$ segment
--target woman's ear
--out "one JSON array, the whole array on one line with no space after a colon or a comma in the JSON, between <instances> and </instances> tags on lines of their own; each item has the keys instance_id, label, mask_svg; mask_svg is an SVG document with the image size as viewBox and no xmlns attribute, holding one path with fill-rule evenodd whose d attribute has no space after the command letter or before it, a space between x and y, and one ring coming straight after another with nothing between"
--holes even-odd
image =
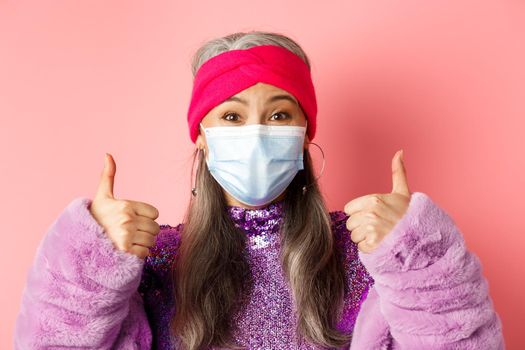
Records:
<instances>
[{"instance_id":1,"label":"woman's ear","mask_svg":"<svg viewBox=\"0 0 525 350\"><path fill-rule=\"evenodd\" d=\"M200 149L204 149L205 145L205 143L202 135L200 133L197 138L195 143L196 147Z\"/></svg>"},{"instance_id":2,"label":"woman's ear","mask_svg":"<svg viewBox=\"0 0 525 350\"><path fill-rule=\"evenodd\" d=\"M205 139L205 137L201 134L199 134L196 140L195 144L197 148L203 150L205 156L207 156L207 145Z\"/></svg>"}]
</instances>

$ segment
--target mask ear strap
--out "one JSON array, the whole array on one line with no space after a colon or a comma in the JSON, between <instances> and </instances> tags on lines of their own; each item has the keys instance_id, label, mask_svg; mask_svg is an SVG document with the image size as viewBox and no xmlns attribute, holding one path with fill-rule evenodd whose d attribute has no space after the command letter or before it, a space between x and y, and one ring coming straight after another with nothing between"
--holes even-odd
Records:
<instances>
[{"instance_id":1,"label":"mask ear strap","mask_svg":"<svg viewBox=\"0 0 525 350\"><path fill-rule=\"evenodd\" d=\"M324 171L325 165L325 158L324 153L322 149L318 144L311 142L307 143L310 144L312 144L318 147L320 150L323 157L323 162L320 174L314 179L313 183L307 185L302 188L303 192L303 196L305 194L308 186L310 186L319 179L322 175Z\"/></svg>"}]
</instances>

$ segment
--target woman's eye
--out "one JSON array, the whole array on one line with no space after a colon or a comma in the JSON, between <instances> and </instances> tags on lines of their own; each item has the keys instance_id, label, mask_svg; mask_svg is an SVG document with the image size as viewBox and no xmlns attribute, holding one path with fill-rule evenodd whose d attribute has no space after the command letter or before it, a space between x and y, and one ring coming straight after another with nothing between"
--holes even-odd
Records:
<instances>
[{"instance_id":1,"label":"woman's eye","mask_svg":"<svg viewBox=\"0 0 525 350\"><path fill-rule=\"evenodd\" d=\"M222 119L224 119L228 121L237 121L239 116L235 113L225 113L227 114L223 115ZM229 118L230 116L234 116L234 118Z\"/></svg>"},{"instance_id":2,"label":"woman's eye","mask_svg":"<svg viewBox=\"0 0 525 350\"><path fill-rule=\"evenodd\" d=\"M276 115L280 115L282 117L277 119L277 120L281 120L288 119L290 117L288 113L284 112L277 112L272 115L272 117Z\"/></svg>"},{"instance_id":3,"label":"woman's eye","mask_svg":"<svg viewBox=\"0 0 525 350\"><path fill-rule=\"evenodd\" d=\"M239 116L237 113L229 112L222 116L222 119L227 120L225 121L234 122L239 121ZM278 113L274 113L270 119L273 120L285 120L290 118L289 114L285 112L276 112ZM278 116L275 119L274 116Z\"/></svg>"}]
</instances>

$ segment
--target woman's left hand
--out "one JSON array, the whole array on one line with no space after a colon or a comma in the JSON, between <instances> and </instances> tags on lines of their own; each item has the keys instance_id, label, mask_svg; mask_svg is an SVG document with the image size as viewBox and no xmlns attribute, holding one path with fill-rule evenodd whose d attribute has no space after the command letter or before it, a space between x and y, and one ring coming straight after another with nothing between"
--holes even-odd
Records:
<instances>
[{"instance_id":1,"label":"woman's left hand","mask_svg":"<svg viewBox=\"0 0 525 350\"><path fill-rule=\"evenodd\" d=\"M408 186L405 167L403 163L401 151L396 152L392 160L392 169L393 189L391 193L385 194L371 194L356 198L349 202L344 207L344 212L350 216L347 221L346 226L351 233L351 240L357 244L360 251L369 253L376 249L380 243L394 227L407 211L411 196Z\"/></svg>"}]
</instances>

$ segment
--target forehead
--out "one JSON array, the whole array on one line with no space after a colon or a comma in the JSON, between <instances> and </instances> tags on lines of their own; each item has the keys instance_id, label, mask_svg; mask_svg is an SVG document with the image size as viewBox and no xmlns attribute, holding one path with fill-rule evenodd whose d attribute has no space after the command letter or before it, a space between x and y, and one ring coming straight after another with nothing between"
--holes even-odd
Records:
<instances>
[{"instance_id":1,"label":"forehead","mask_svg":"<svg viewBox=\"0 0 525 350\"><path fill-rule=\"evenodd\" d=\"M269 95L273 95L277 94L282 95L286 95L290 97L294 100L296 100L294 96L285 90L270 84L259 82L241 91L233 96L234 97L246 98L251 97L257 97L259 96L264 97Z\"/></svg>"},{"instance_id":2,"label":"forehead","mask_svg":"<svg viewBox=\"0 0 525 350\"><path fill-rule=\"evenodd\" d=\"M295 97L285 90L270 84L259 82L222 101L215 106L204 116L202 120L207 120L214 114L223 109L233 106L261 105L269 103L273 104L273 102L288 103L292 105L294 109L298 111L297 114L300 119L305 119L301 106ZM231 101L236 101L236 103L230 106Z\"/></svg>"}]
</instances>

